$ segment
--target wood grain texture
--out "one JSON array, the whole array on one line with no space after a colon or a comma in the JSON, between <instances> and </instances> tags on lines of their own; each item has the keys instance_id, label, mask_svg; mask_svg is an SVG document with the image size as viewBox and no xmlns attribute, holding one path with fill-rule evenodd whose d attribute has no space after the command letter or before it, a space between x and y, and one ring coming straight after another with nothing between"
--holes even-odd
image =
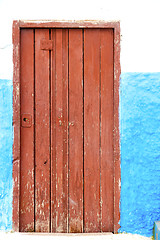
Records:
<instances>
[{"instance_id":1,"label":"wood grain texture","mask_svg":"<svg viewBox=\"0 0 160 240\"><path fill-rule=\"evenodd\" d=\"M13 44L14 48L13 53L14 70L13 81L13 119L14 133L13 156L13 229L18 232L27 222L33 213L29 213L25 220L19 211L24 203L20 201L20 192L23 198L25 184L20 186L20 160L27 158L22 149L21 158L20 153L20 89L20 32L28 28L29 32L35 30L30 28L36 28L35 49L35 90L36 94L35 99L35 115L36 119L35 126L35 174L35 204L35 228L36 231L68 232L81 231L82 227L81 223L84 222L84 231L88 232L105 231L112 231L117 232L119 228L120 210L119 211L120 193L120 165L119 132L119 115L118 111L119 101L120 51L120 27L119 22L110 23L85 21L69 22L64 21L56 22L35 22L15 21L13 25ZM80 98L82 89L80 83L81 65L80 49L79 45L80 41L77 34L83 31L83 27L85 32L84 39L84 68L84 166L84 190L83 209L80 196L81 194L81 179L80 170L82 166L80 161L75 159L80 159L81 153L81 116L80 114L81 102ZM51 31L51 38L53 41L53 51L39 50L40 39L49 39L49 31ZM69 37L70 41L68 43L68 26L73 31ZM22 70L22 74L27 77L33 73L26 72ZM22 163L23 170L21 177L28 172ZM25 145L25 138L22 134L22 146ZM111 73L111 63L108 56L112 58L113 67ZM72 203L80 199L78 207ZM75 216L80 216L79 220L75 222ZM26 144L27 149L32 140ZM105 79L113 79L109 83ZM114 121L110 120L112 113ZM111 162L107 160L111 155ZM113 128L113 136L111 132L112 127ZM82 214L82 209L84 214L84 220ZM28 94L22 91L21 94ZM68 163L68 153L69 155L69 166ZM55 29L45 29L50 27ZM28 111L26 107L24 111ZM32 194L28 192L27 195Z\"/></svg>"},{"instance_id":2,"label":"wood grain texture","mask_svg":"<svg viewBox=\"0 0 160 240\"><path fill-rule=\"evenodd\" d=\"M36 196L35 202L36 206L35 207L36 216L35 217L35 228L36 232L50 232L50 139L50 120L49 118L50 114L49 109L50 111L49 86L49 51L44 51L40 49L40 43L41 39L49 39L49 30L36 29L35 32L35 198Z\"/></svg>"},{"instance_id":3,"label":"wood grain texture","mask_svg":"<svg viewBox=\"0 0 160 240\"><path fill-rule=\"evenodd\" d=\"M113 116L114 112L113 111L113 83L114 78L113 73L113 30L109 29L101 29L101 187L102 209L102 232L114 232L114 170L113 147L113 129L114 125Z\"/></svg>"},{"instance_id":4,"label":"wood grain texture","mask_svg":"<svg viewBox=\"0 0 160 240\"><path fill-rule=\"evenodd\" d=\"M20 190L20 31L19 22L14 20L13 25L13 33L12 37L13 45L13 129L14 133L13 148L13 204L12 221L13 219L12 227L14 231L19 231L19 218Z\"/></svg>"},{"instance_id":5,"label":"wood grain texture","mask_svg":"<svg viewBox=\"0 0 160 240\"><path fill-rule=\"evenodd\" d=\"M53 42L53 49L51 52L51 70L50 68L51 74L50 72L51 76L51 107L50 105L51 111L51 211L51 232L56 232L56 212L57 208L56 199L56 170L57 172L56 165L56 30L51 30L51 38Z\"/></svg>"},{"instance_id":6,"label":"wood grain texture","mask_svg":"<svg viewBox=\"0 0 160 240\"><path fill-rule=\"evenodd\" d=\"M34 231L34 31L31 29L21 30L21 151L20 174L20 183L21 181L20 190L20 231ZM30 114L32 119L31 127L22 127L23 121L26 119L23 119L23 114Z\"/></svg>"},{"instance_id":7,"label":"wood grain texture","mask_svg":"<svg viewBox=\"0 0 160 240\"><path fill-rule=\"evenodd\" d=\"M121 72L120 63L120 23L117 23L116 27L114 29L114 233L117 233L119 228L120 228L120 202L121 182L121 177L120 158L120 141L119 122L119 92L120 76Z\"/></svg>"},{"instance_id":8,"label":"wood grain texture","mask_svg":"<svg viewBox=\"0 0 160 240\"><path fill-rule=\"evenodd\" d=\"M100 197L100 160L99 156L100 138L100 105L99 100L100 68L100 30L86 29L88 30L84 30L84 224L85 232L97 232L101 231L101 220Z\"/></svg>"},{"instance_id":9,"label":"wood grain texture","mask_svg":"<svg viewBox=\"0 0 160 240\"><path fill-rule=\"evenodd\" d=\"M82 28L86 29L91 28L91 29L98 28L111 28L118 29L120 28L120 24L119 21L110 22L102 21L85 20L73 21L64 21L66 20L58 21L50 21L52 20L44 21L36 21L32 20L34 21L18 21L21 28L79 28L83 29Z\"/></svg>"},{"instance_id":10,"label":"wood grain texture","mask_svg":"<svg viewBox=\"0 0 160 240\"><path fill-rule=\"evenodd\" d=\"M70 29L69 32L69 232L83 232L83 33L81 29Z\"/></svg>"},{"instance_id":11,"label":"wood grain texture","mask_svg":"<svg viewBox=\"0 0 160 240\"><path fill-rule=\"evenodd\" d=\"M57 186L56 191L56 200L57 204L56 211L56 232L68 232L68 30L57 29L56 32L56 90L56 172L56 182Z\"/></svg>"}]
</instances>

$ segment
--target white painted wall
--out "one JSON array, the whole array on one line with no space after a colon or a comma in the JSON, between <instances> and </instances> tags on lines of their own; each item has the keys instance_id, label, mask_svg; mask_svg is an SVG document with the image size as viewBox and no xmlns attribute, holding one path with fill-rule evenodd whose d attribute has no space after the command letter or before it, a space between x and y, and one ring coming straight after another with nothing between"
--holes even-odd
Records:
<instances>
[{"instance_id":1,"label":"white painted wall","mask_svg":"<svg viewBox=\"0 0 160 240\"><path fill-rule=\"evenodd\" d=\"M126 0L82 0L78 1L74 0L47 0L43 1L37 0L0 0L0 79L8 79L12 80L12 21L15 19L25 19L32 20L38 19L69 20L121 20L121 68L122 72L160 72L160 29L159 25L160 21L160 0L136 0L132 1Z\"/></svg>"}]
</instances>

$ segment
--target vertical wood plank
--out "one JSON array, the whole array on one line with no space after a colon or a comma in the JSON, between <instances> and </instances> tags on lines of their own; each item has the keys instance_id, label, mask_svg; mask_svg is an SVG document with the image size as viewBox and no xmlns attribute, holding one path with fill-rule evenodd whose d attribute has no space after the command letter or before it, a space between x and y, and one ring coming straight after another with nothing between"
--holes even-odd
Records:
<instances>
[{"instance_id":1,"label":"vertical wood plank","mask_svg":"<svg viewBox=\"0 0 160 240\"><path fill-rule=\"evenodd\" d=\"M53 42L53 49L51 52L51 232L56 232L56 211L57 207L56 200L56 30L51 30L51 38Z\"/></svg>"},{"instance_id":2,"label":"vertical wood plank","mask_svg":"<svg viewBox=\"0 0 160 240\"><path fill-rule=\"evenodd\" d=\"M56 167L57 171L56 176L57 185L56 198L57 203L56 212L57 216L56 217L56 232L68 232L68 29L57 29L56 32Z\"/></svg>"},{"instance_id":3,"label":"vertical wood plank","mask_svg":"<svg viewBox=\"0 0 160 240\"><path fill-rule=\"evenodd\" d=\"M20 32L19 21L14 21L13 24L13 36L12 34L13 40L13 91L13 129L14 133L13 150L13 204L12 221L13 219L12 227L14 231L19 231L19 215L20 195Z\"/></svg>"},{"instance_id":4,"label":"vertical wood plank","mask_svg":"<svg viewBox=\"0 0 160 240\"><path fill-rule=\"evenodd\" d=\"M121 71L120 66L120 23L118 22L115 27L114 30L114 233L117 233L120 226L119 221L120 223L120 200L121 182L121 178L120 159L120 141L119 122L119 93L120 75Z\"/></svg>"},{"instance_id":5,"label":"vertical wood plank","mask_svg":"<svg viewBox=\"0 0 160 240\"><path fill-rule=\"evenodd\" d=\"M45 51L40 49L40 43L41 39L49 39L49 29L36 29L35 32L35 170L36 168L35 174L35 178L36 206L35 210L36 214L35 219L35 226L36 232L50 232L50 120L49 118L50 114L49 109L50 111L49 86L49 51Z\"/></svg>"},{"instance_id":6,"label":"vertical wood plank","mask_svg":"<svg viewBox=\"0 0 160 240\"><path fill-rule=\"evenodd\" d=\"M20 182L21 180L20 189L20 231L34 231L34 34L33 30L27 29L21 31L21 151L20 174ZM31 127L22 127L23 118L23 114L30 114L32 119Z\"/></svg>"},{"instance_id":7,"label":"vertical wood plank","mask_svg":"<svg viewBox=\"0 0 160 240\"><path fill-rule=\"evenodd\" d=\"M83 232L83 34L82 29L73 29L69 31L69 232Z\"/></svg>"},{"instance_id":8,"label":"vertical wood plank","mask_svg":"<svg viewBox=\"0 0 160 240\"><path fill-rule=\"evenodd\" d=\"M102 194L101 192L102 200L102 232L114 232L114 168L113 147L113 115L114 117L113 110L113 84L114 76L113 69L114 71L113 64L113 29L101 29L101 165L101 184Z\"/></svg>"},{"instance_id":9,"label":"vertical wood plank","mask_svg":"<svg viewBox=\"0 0 160 240\"><path fill-rule=\"evenodd\" d=\"M99 88L100 80L100 30L86 29L88 30L84 30L84 210L84 214L85 232L97 232L101 231L101 220L100 197L100 161L99 157L100 137L100 116L99 118L100 110L99 106L100 104Z\"/></svg>"}]
</instances>

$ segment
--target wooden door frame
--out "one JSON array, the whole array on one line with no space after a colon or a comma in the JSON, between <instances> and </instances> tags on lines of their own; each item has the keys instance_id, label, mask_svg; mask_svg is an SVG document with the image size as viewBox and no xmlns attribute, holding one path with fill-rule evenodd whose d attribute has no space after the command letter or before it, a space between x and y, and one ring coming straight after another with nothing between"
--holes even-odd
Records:
<instances>
[{"instance_id":1,"label":"wooden door frame","mask_svg":"<svg viewBox=\"0 0 160 240\"><path fill-rule=\"evenodd\" d=\"M119 223L120 219L120 188L121 182L120 159L120 144L119 121L119 82L121 70L120 69L120 21L113 22L97 21L40 21L21 21L17 20L13 22L13 33L12 37L13 45L13 129L14 133L13 150L13 208L12 221L13 219L12 227L14 231L19 231L19 215L20 193L20 33L21 29L26 28L80 28L84 29L91 28L96 28L113 29L114 33L114 131L114 182L114 233L117 233L120 227Z\"/></svg>"}]
</instances>

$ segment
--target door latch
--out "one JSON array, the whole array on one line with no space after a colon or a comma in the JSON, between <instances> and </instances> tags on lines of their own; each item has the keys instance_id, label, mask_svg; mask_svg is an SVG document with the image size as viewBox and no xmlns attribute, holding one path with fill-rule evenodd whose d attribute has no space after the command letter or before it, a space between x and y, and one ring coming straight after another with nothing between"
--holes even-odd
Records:
<instances>
[{"instance_id":1,"label":"door latch","mask_svg":"<svg viewBox=\"0 0 160 240\"><path fill-rule=\"evenodd\" d=\"M28 128L32 126L32 118L31 114L22 114L21 119L21 126L24 127Z\"/></svg>"}]
</instances>

